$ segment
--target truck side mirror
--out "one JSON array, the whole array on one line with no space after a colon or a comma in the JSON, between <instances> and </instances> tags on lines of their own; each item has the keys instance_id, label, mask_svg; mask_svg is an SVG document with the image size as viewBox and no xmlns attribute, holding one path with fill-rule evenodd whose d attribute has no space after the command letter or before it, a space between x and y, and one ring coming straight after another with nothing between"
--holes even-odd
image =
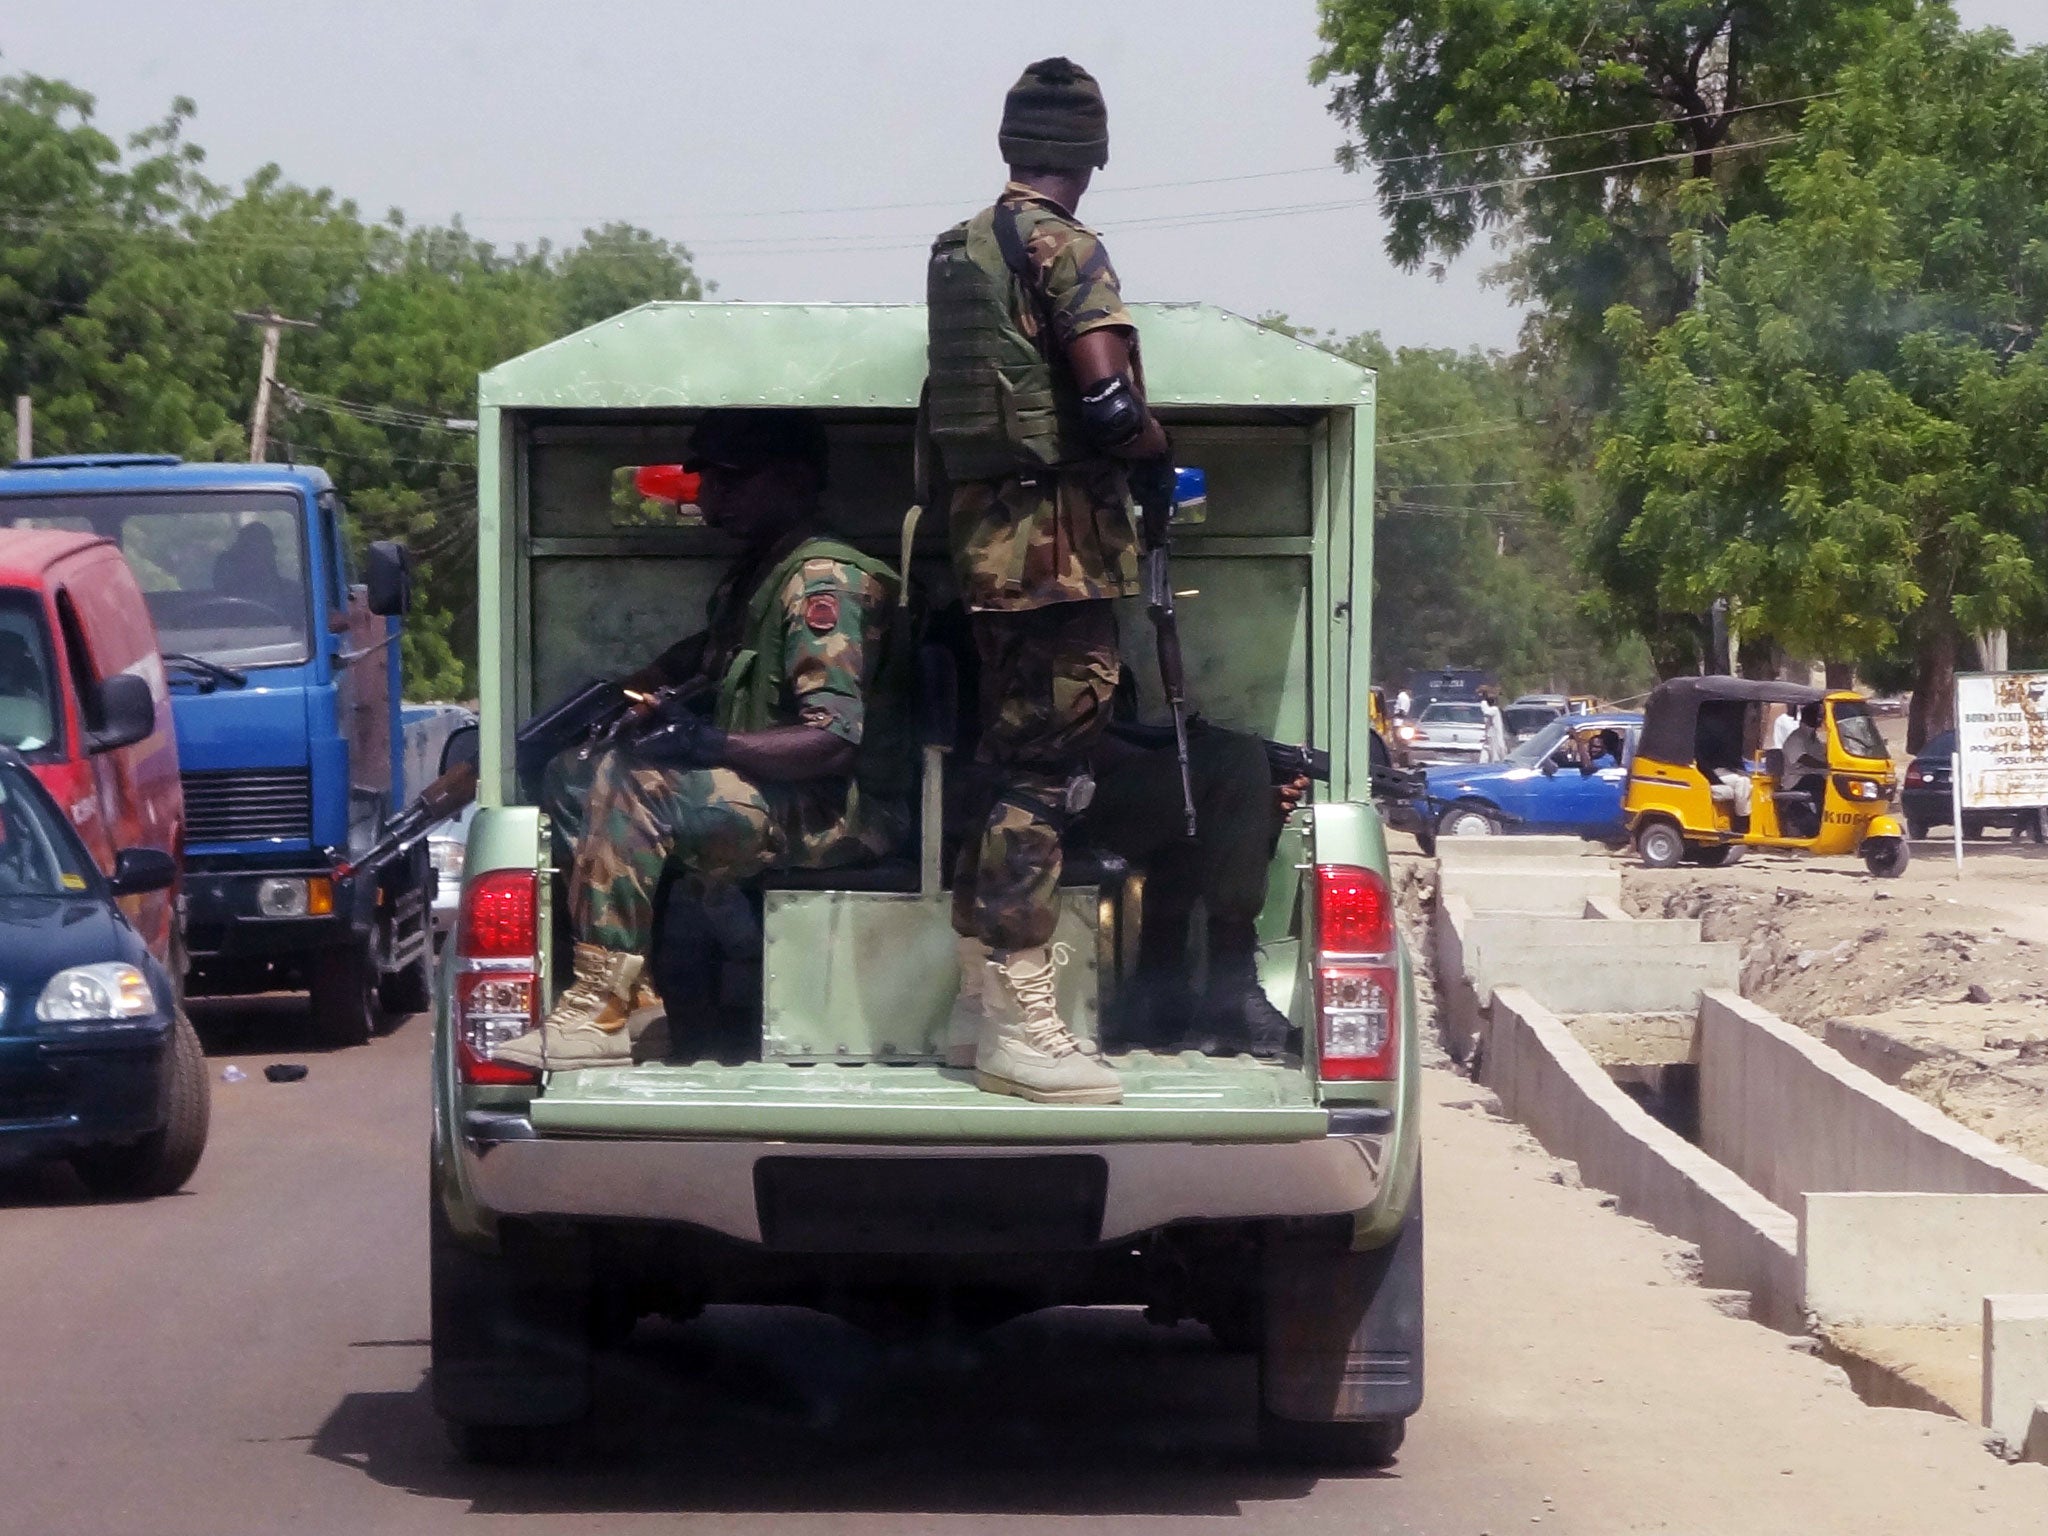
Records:
<instances>
[{"instance_id":1,"label":"truck side mirror","mask_svg":"<svg viewBox=\"0 0 2048 1536\"><path fill-rule=\"evenodd\" d=\"M160 849L145 847L121 849L116 856L115 866L109 882L112 893L118 896L144 893L168 888L177 880L178 866L172 855Z\"/></svg>"},{"instance_id":2,"label":"truck side mirror","mask_svg":"<svg viewBox=\"0 0 2048 1536\"><path fill-rule=\"evenodd\" d=\"M96 754L128 746L148 738L156 728L156 705L150 686L144 678L131 673L120 673L103 680L98 686L100 727L87 734L87 751Z\"/></svg>"},{"instance_id":3,"label":"truck side mirror","mask_svg":"<svg viewBox=\"0 0 2048 1536\"><path fill-rule=\"evenodd\" d=\"M380 540L371 543L366 552L364 575L369 611L377 616L398 616L409 612L411 597L411 569L409 553L403 545L394 541Z\"/></svg>"}]
</instances>

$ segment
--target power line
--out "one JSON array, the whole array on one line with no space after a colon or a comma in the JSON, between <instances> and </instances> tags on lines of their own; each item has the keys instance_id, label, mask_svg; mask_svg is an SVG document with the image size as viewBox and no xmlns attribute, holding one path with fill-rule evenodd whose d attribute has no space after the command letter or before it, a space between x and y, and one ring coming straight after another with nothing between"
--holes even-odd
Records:
<instances>
[{"instance_id":1,"label":"power line","mask_svg":"<svg viewBox=\"0 0 2048 1536\"><path fill-rule=\"evenodd\" d=\"M1498 418L1462 428L1425 431L1378 439L1377 446L1386 447L1425 443L1494 434L1541 424L1548 418L1517 418Z\"/></svg>"}]
</instances>

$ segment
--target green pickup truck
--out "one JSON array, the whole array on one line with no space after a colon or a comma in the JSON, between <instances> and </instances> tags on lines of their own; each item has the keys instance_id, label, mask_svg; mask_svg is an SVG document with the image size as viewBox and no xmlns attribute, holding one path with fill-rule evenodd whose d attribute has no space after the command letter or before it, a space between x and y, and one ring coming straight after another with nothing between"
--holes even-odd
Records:
<instances>
[{"instance_id":1,"label":"green pickup truck","mask_svg":"<svg viewBox=\"0 0 2048 1536\"><path fill-rule=\"evenodd\" d=\"M920 826L902 856L868 867L771 875L757 896L759 1045L744 1062L678 1059L533 1076L488 1060L491 1042L544 1010L570 970L563 887L534 783L519 781L516 725L588 677L622 675L695 626L733 547L712 530L650 515L631 489L635 466L678 461L691 424L708 407L807 406L827 417L835 469L827 507L836 530L895 562L900 558L926 349L922 306L649 304L502 365L482 378L480 472L481 796L468 839L460 914L438 977L431 1205L432 1381L435 1404L465 1456L513 1460L590 1412L593 1352L645 1314L687 1318L709 1303L801 1303L862 1323L922 1315L987 1326L1050 1305L1142 1305L1154 1320L1205 1322L1223 1347L1259 1353L1262 1441L1276 1456L1375 1465L1391 1459L1422 1396L1422 1236L1415 1008L1379 819L1368 800L1373 374L1326 352L1207 305L1137 305L1153 402L1174 433L1178 461L1207 471L1208 519L1175 538L1189 693L1208 719L1329 752L1333 771L1282 833L1260 934L1262 983L1302 1032L1303 1054L1278 1060L1137 1052L1112 1056L1126 1089L1119 1106L1044 1105L985 1093L940 1058L956 973L945 886L952 740L940 709L922 722ZM1063 1014L1091 1035L1135 960L1144 872L1075 851L1062 890ZM908 574L929 609L952 594L941 515L916 533ZM1163 719L1147 616L1137 603L1120 618L1146 718Z\"/></svg>"}]
</instances>

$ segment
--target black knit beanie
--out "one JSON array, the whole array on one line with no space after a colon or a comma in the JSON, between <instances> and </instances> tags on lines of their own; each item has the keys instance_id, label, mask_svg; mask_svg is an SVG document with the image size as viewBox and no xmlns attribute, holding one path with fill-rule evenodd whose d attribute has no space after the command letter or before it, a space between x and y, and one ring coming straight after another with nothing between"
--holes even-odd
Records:
<instances>
[{"instance_id":1,"label":"black knit beanie","mask_svg":"<svg viewBox=\"0 0 2048 1536\"><path fill-rule=\"evenodd\" d=\"M1106 107L1097 80L1085 70L1062 56L1031 63L1007 95L998 141L1007 164L1020 168L1079 171L1106 165L1108 154Z\"/></svg>"}]
</instances>

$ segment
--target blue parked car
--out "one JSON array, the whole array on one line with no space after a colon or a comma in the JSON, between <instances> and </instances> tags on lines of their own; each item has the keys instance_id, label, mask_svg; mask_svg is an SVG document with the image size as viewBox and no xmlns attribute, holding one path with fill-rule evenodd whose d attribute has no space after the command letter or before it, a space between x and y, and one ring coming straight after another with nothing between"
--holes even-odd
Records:
<instances>
[{"instance_id":1,"label":"blue parked car","mask_svg":"<svg viewBox=\"0 0 2048 1536\"><path fill-rule=\"evenodd\" d=\"M1621 801L1642 717L1635 712L1608 711L1560 717L1512 750L1504 761L1470 765L1441 765L1427 769L1425 795L1414 808L1412 826L1445 836L1490 835L1504 832L1577 835L1621 845L1628 839ZM1619 740L1620 757L1603 760L1593 757L1606 732Z\"/></svg>"},{"instance_id":2,"label":"blue parked car","mask_svg":"<svg viewBox=\"0 0 2048 1536\"><path fill-rule=\"evenodd\" d=\"M209 1084L201 1044L179 1005L171 977L118 907L115 897L169 888L178 870L170 854L149 846L120 850L112 877L105 877L64 815L13 750L0 749L0 1167L45 1158L67 1158L94 1194L128 1198L170 1194L183 1185L201 1158L209 1127Z\"/></svg>"}]
</instances>

